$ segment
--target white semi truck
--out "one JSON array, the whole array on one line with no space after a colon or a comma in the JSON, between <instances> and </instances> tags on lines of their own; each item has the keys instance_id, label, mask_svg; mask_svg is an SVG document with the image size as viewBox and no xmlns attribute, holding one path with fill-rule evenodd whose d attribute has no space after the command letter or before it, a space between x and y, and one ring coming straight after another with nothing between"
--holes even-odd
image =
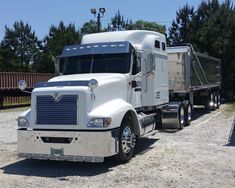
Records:
<instances>
[{"instance_id":1,"label":"white semi truck","mask_svg":"<svg viewBox=\"0 0 235 188\"><path fill-rule=\"evenodd\" d=\"M135 30L137 31L128 31L110 32L86 35L83 37L81 45L73 45L65 47L60 57L61 61L64 65L63 75L55 77L44 83L37 83L32 92L31 105L31 109L20 115L18 119L18 128L17 132L18 142L18 153L20 157L45 160L58 160L96 162L103 162L104 158L115 155L119 160L124 162L129 160L133 155L134 149L138 138L145 137L156 133L156 128L161 124L165 127L182 129L185 124L189 124L191 120L191 111L192 104L188 97L170 101L169 97L168 68L166 41L165 36L156 32ZM23 91L26 86L26 82L20 80L19 86Z\"/></svg>"}]
</instances>

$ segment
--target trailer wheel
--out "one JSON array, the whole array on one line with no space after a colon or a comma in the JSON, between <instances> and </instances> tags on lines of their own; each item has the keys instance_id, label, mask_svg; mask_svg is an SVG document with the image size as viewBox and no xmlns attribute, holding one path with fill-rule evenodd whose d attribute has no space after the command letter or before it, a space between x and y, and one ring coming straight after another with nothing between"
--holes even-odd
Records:
<instances>
[{"instance_id":1,"label":"trailer wheel","mask_svg":"<svg viewBox=\"0 0 235 188\"><path fill-rule=\"evenodd\" d=\"M219 108L221 104L221 96L219 91L217 94L217 108Z\"/></svg>"},{"instance_id":2,"label":"trailer wheel","mask_svg":"<svg viewBox=\"0 0 235 188\"><path fill-rule=\"evenodd\" d=\"M211 92L209 97L207 101L206 107L209 111L214 110L215 105L214 107L215 97L215 93Z\"/></svg>"},{"instance_id":3,"label":"trailer wheel","mask_svg":"<svg viewBox=\"0 0 235 188\"><path fill-rule=\"evenodd\" d=\"M179 110L179 114L178 118L179 124L179 129L181 129L181 131L184 127L185 123L185 113L184 106L182 105L180 105Z\"/></svg>"},{"instance_id":4,"label":"trailer wheel","mask_svg":"<svg viewBox=\"0 0 235 188\"><path fill-rule=\"evenodd\" d=\"M218 95L215 91L214 96L214 109L217 109L218 107Z\"/></svg>"},{"instance_id":5,"label":"trailer wheel","mask_svg":"<svg viewBox=\"0 0 235 188\"><path fill-rule=\"evenodd\" d=\"M185 125L190 125L191 124L192 116L192 106L190 102L188 102L187 106L186 104L185 115Z\"/></svg>"},{"instance_id":6,"label":"trailer wheel","mask_svg":"<svg viewBox=\"0 0 235 188\"><path fill-rule=\"evenodd\" d=\"M119 137L119 152L117 155L117 159L122 162L126 162L130 160L133 155L136 142L136 137L134 133L133 128L131 125L131 121L128 119L126 119L122 122L121 129Z\"/></svg>"}]
</instances>

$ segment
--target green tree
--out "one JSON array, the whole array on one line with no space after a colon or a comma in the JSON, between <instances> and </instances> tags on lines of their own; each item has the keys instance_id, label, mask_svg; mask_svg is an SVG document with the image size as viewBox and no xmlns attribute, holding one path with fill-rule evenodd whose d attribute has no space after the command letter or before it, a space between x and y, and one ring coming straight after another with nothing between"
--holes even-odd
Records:
<instances>
[{"instance_id":1,"label":"green tree","mask_svg":"<svg viewBox=\"0 0 235 188\"><path fill-rule=\"evenodd\" d=\"M136 21L134 24L133 22L132 28L136 30L148 30L163 33L161 34L165 34L166 30L166 27L158 24L159 23L154 22L150 22L141 20Z\"/></svg>"},{"instance_id":2,"label":"green tree","mask_svg":"<svg viewBox=\"0 0 235 188\"><path fill-rule=\"evenodd\" d=\"M76 44L80 43L81 39L80 33L79 32L76 28L74 24L70 24L67 26L66 27L62 21L61 21L58 26L53 25L50 27L48 36L46 36L44 42L45 42L45 46L49 53L50 53L54 56L60 55L65 45L69 45Z\"/></svg>"},{"instance_id":3,"label":"green tree","mask_svg":"<svg viewBox=\"0 0 235 188\"><path fill-rule=\"evenodd\" d=\"M189 6L187 3L183 8L179 9L179 10L176 14L176 20L173 20L172 25L169 29L169 38L170 44L178 44L188 42L192 40L193 36L192 28L193 30L193 21L192 21L194 17L194 8Z\"/></svg>"},{"instance_id":4,"label":"green tree","mask_svg":"<svg viewBox=\"0 0 235 188\"><path fill-rule=\"evenodd\" d=\"M159 32L163 34L165 34L166 30L166 27L158 24L159 23L154 22L150 22L141 20L134 22L130 19L126 19L125 20L124 15L122 15L119 10L114 16L114 17L111 18L111 22L108 26L107 30L143 30L147 30Z\"/></svg>"},{"instance_id":5,"label":"green tree","mask_svg":"<svg viewBox=\"0 0 235 188\"><path fill-rule=\"evenodd\" d=\"M81 36L79 32L76 28L74 24L70 24L67 26L61 21L58 26L52 25L49 30L49 34L45 37L42 50L43 52L38 61L35 65L35 69L39 72L54 72L54 67L53 63L55 63L55 57L61 54L63 49L65 45L79 44L81 40Z\"/></svg>"},{"instance_id":6,"label":"green tree","mask_svg":"<svg viewBox=\"0 0 235 188\"><path fill-rule=\"evenodd\" d=\"M40 43L37 37L36 36L34 31L32 31L31 27L27 22L26 24L22 21L18 21L14 23L13 28L9 28L5 25L5 35L2 42L1 43L1 47L4 51L4 55L8 55L4 58L4 63L6 63L10 60L12 65L16 65L16 66L11 67L14 69L11 71L31 71L31 66L37 59L39 52ZM21 65L17 67L17 62Z\"/></svg>"},{"instance_id":7,"label":"green tree","mask_svg":"<svg viewBox=\"0 0 235 188\"><path fill-rule=\"evenodd\" d=\"M85 22L81 28L80 30L82 35L93 33L96 33L97 31L97 23L95 21L91 20L89 22Z\"/></svg>"},{"instance_id":8,"label":"green tree","mask_svg":"<svg viewBox=\"0 0 235 188\"><path fill-rule=\"evenodd\" d=\"M235 96L235 88L234 84L235 80L235 56L234 52L235 46L235 9L233 5L230 0L226 0L220 4L218 0L213 0L209 1L202 1L197 10L193 12L193 9L188 7L188 5L185 6L177 12L176 21L173 21L172 26L169 30L169 38L172 44L182 43L186 43L191 42L197 51L206 52L210 55L220 58L222 63L222 90L225 97Z\"/></svg>"},{"instance_id":9,"label":"green tree","mask_svg":"<svg viewBox=\"0 0 235 188\"><path fill-rule=\"evenodd\" d=\"M8 72L17 71L21 71L21 66L19 63L15 63L18 62L14 60L14 54L10 51L6 49L4 49L0 47L0 72Z\"/></svg>"},{"instance_id":10,"label":"green tree","mask_svg":"<svg viewBox=\"0 0 235 188\"><path fill-rule=\"evenodd\" d=\"M4 71L3 66L3 59L2 54L3 52L1 51L3 51L0 45L0 72L3 71Z\"/></svg>"},{"instance_id":11,"label":"green tree","mask_svg":"<svg viewBox=\"0 0 235 188\"><path fill-rule=\"evenodd\" d=\"M132 26L132 21L126 20L124 19L124 15L121 15L120 11L119 10L117 11L119 12L115 13L114 17L111 18L111 22L112 23L108 24L108 30L130 30L131 24Z\"/></svg>"}]
</instances>

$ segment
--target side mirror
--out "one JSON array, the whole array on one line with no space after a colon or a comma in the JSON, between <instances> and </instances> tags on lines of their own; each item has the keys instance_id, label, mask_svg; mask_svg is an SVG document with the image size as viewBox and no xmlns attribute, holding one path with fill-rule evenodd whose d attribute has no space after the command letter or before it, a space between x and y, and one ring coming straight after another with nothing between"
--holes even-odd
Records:
<instances>
[{"instance_id":1,"label":"side mirror","mask_svg":"<svg viewBox=\"0 0 235 188\"><path fill-rule=\"evenodd\" d=\"M58 55L57 57L53 59L55 70L55 75L58 76L60 75L60 58Z\"/></svg>"},{"instance_id":2,"label":"side mirror","mask_svg":"<svg viewBox=\"0 0 235 188\"><path fill-rule=\"evenodd\" d=\"M55 75L58 76L60 75L60 56L55 56L57 57L52 56L52 60L54 64L55 71Z\"/></svg>"},{"instance_id":3,"label":"side mirror","mask_svg":"<svg viewBox=\"0 0 235 188\"><path fill-rule=\"evenodd\" d=\"M148 73L152 71L153 70L155 70L155 64L154 55L153 54L149 54L148 53L147 58L145 62L145 73Z\"/></svg>"},{"instance_id":4,"label":"side mirror","mask_svg":"<svg viewBox=\"0 0 235 188\"><path fill-rule=\"evenodd\" d=\"M19 80L18 83L18 88L23 92L32 94L30 93L32 92L28 91L25 90L27 86L27 82L24 80Z\"/></svg>"},{"instance_id":5,"label":"side mirror","mask_svg":"<svg viewBox=\"0 0 235 188\"><path fill-rule=\"evenodd\" d=\"M19 80L18 83L18 88L22 91L24 91L26 89L27 85L26 81L24 80Z\"/></svg>"},{"instance_id":6,"label":"side mirror","mask_svg":"<svg viewBox=\"0 0 235 188\"><path fill-rule=\"evenodd\" d=\"M155 71L155 58L153 54L149 53L143 53L142 56L141 66L141 70L143 75L147 74L153 71L154 69Z\"/></svg>"}]
</instances>

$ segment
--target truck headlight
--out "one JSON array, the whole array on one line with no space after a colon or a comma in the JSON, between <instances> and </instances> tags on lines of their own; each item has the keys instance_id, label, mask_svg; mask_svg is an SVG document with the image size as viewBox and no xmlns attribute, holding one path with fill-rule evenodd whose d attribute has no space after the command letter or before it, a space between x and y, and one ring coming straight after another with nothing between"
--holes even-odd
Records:
<instances>
[{"instance_id":1,"label":"truck headlight","mask_svg":"<svg viewBox=\"0 0 235 188\"><path fill-rule=\"evenodd\" d=\"M90 120L87 126L90 127L96 127L94 128L98 127L96 128L108 127L111 123L111 118L92 118L94 119Z\"/></svg>"},{"instance_id":2,"label":"truck headlight","mask_svg":"<svg viewBox=\"0 0 235 188\"><path fill-rule=\"evenodd\" d=\"M18 126L21 127L28 127L29 125L29 124L28 120L24 117L19 117L18 120Z\"/></svg>"}]
</instances>

